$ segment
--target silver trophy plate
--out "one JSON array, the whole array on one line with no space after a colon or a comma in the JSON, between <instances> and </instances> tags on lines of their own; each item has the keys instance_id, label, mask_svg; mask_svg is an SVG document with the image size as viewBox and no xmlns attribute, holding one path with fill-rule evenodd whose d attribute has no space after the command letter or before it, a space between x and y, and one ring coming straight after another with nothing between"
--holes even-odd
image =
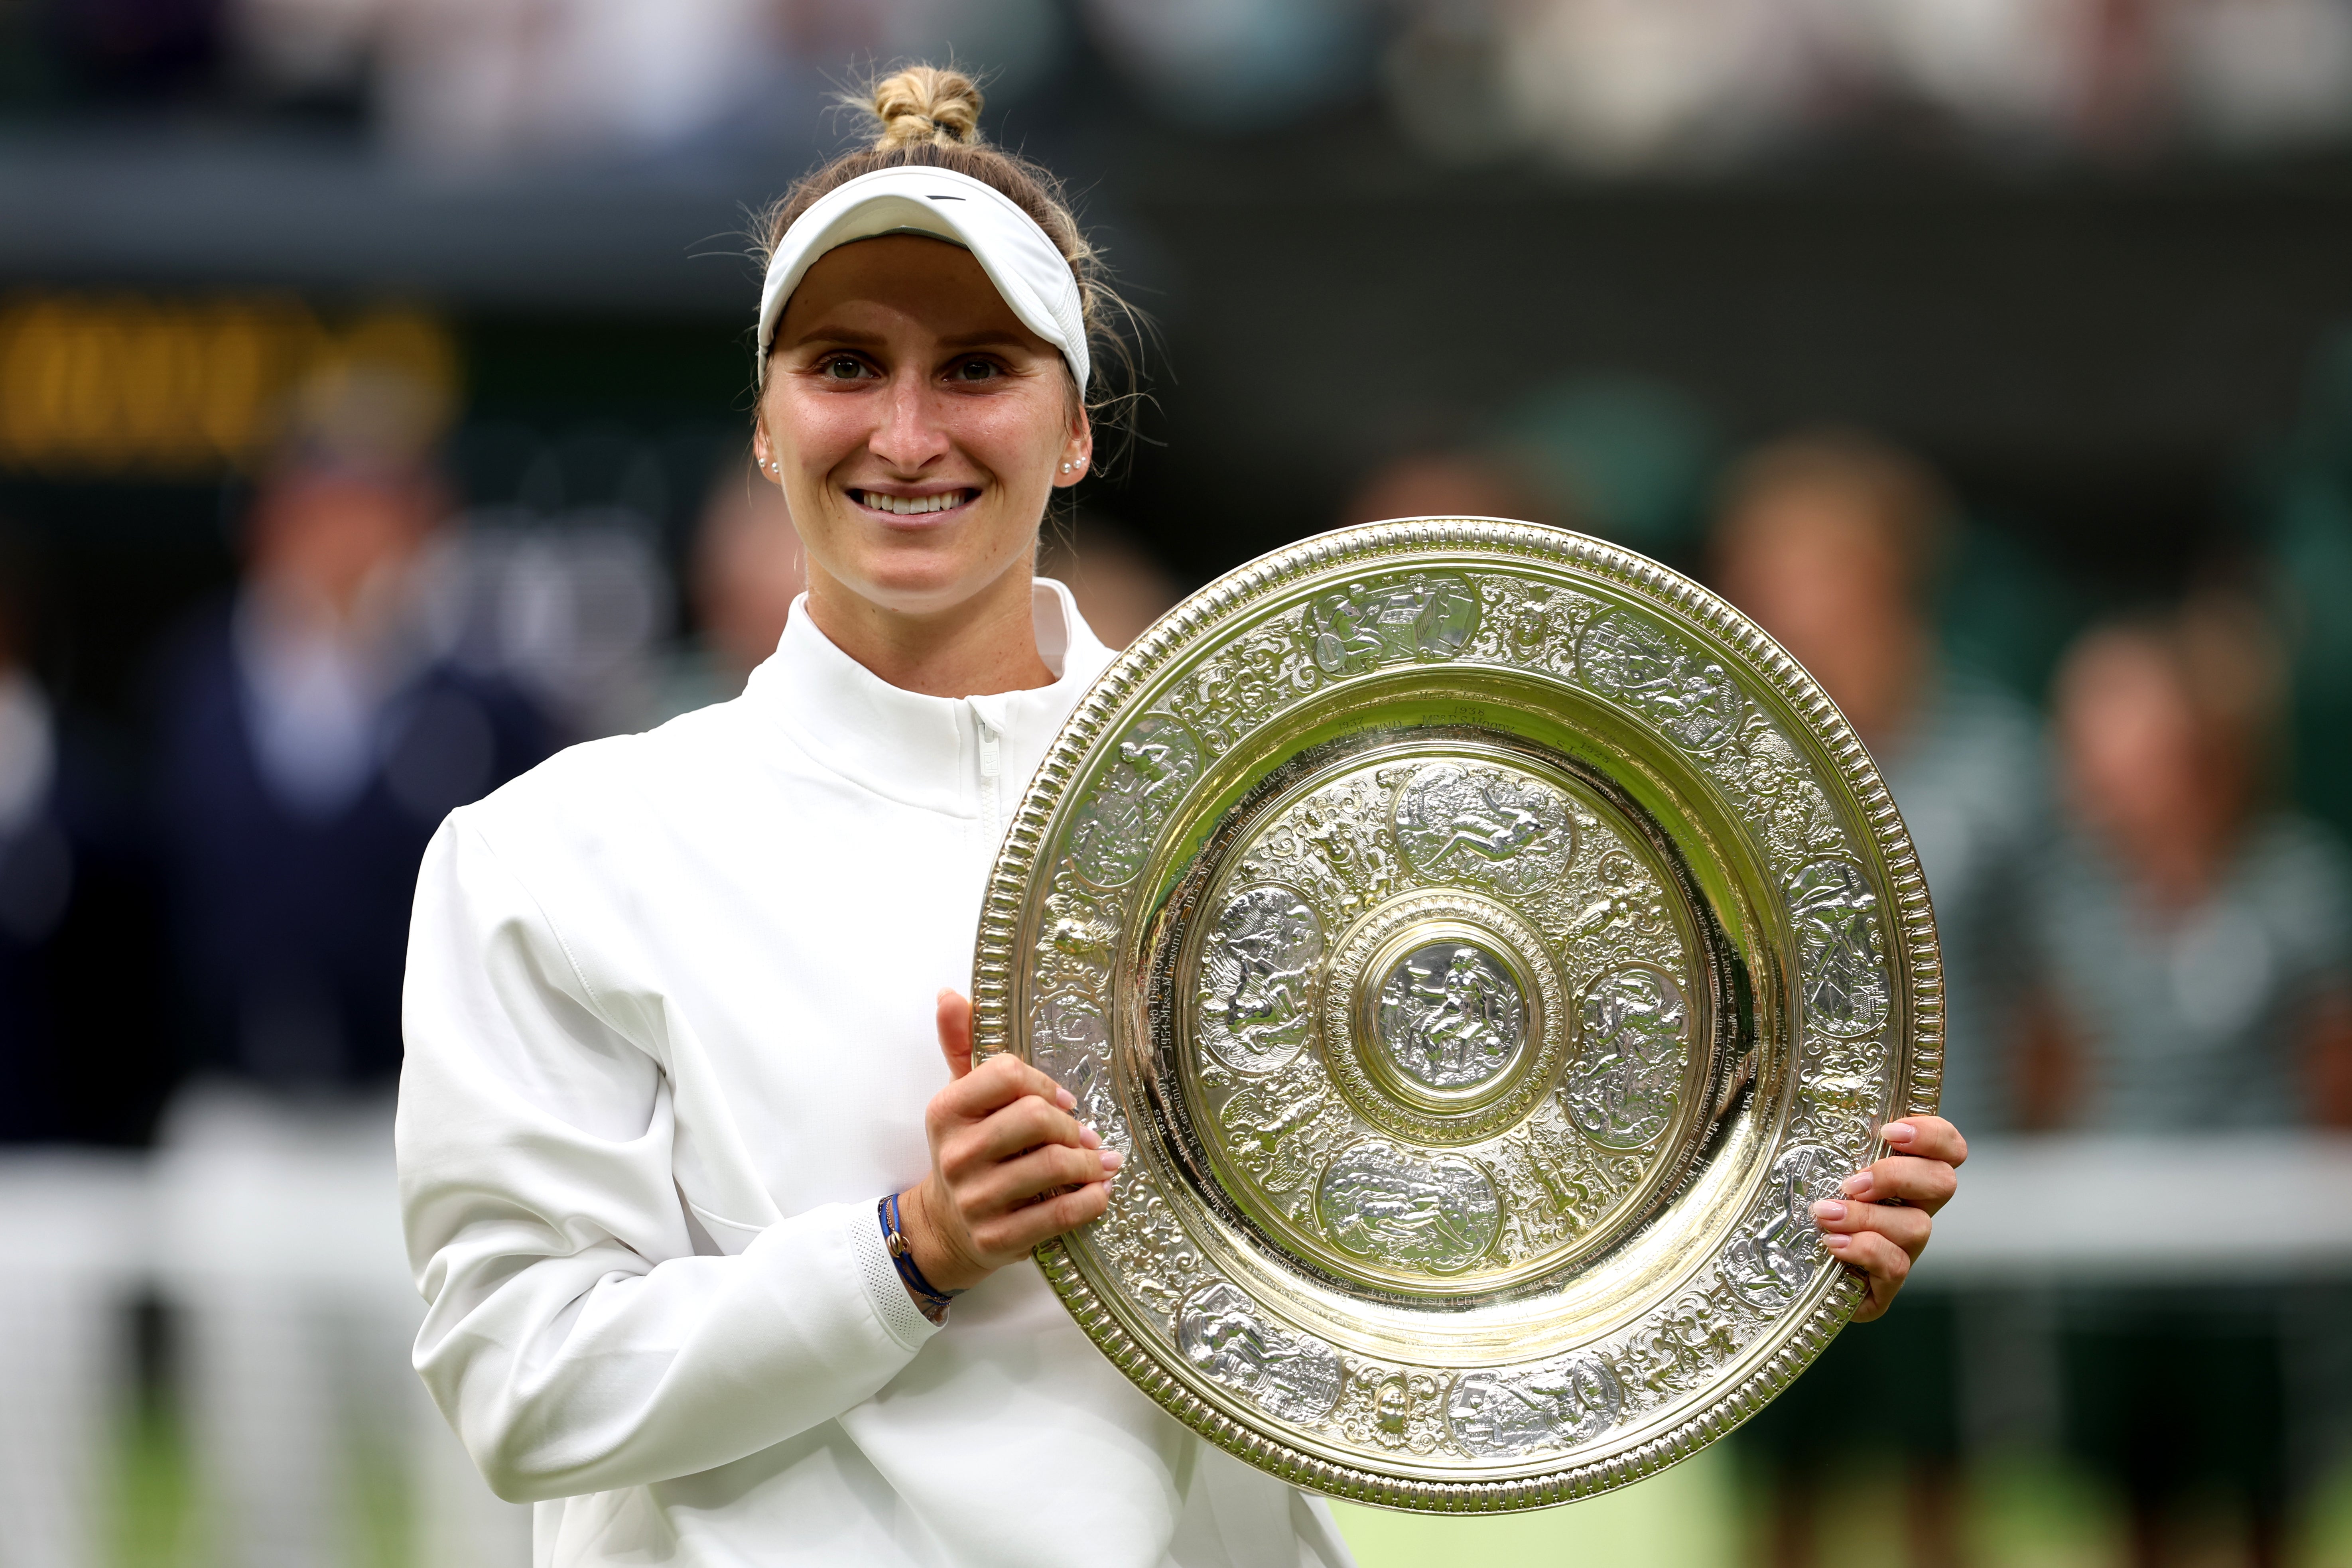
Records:
<instances>
[{"instance_id":1,"label":"silver trophy plate","mask_svg":"<svg viewBox=\"0 0 2352 1568\"><path fill-rule=\"evenodd\" d=\"M1472 1512L1545 1506L1642 1479L1727 1432L1787 1384L1850 1317L1861 1289L1819 1243L1809 1205L1882 1152L1881 1122L1937 1105L1942 994L1933 915L1909 837L1869 756L1820 687L1748 620L1696 584L1645 559L1579 534L1501 521L1421 520L1340 530L1274 552L1193 595L1117 660L1076 710L1025 796L991 880L975 961L976 1053L1016 1052L1061 1080L1126 1164L1105 1217L1039 1250L1039 1266L1095 1343L1149 1395L1216 1444L1296 1485L1395 1508Z\"/></svg>"}]
</instances>

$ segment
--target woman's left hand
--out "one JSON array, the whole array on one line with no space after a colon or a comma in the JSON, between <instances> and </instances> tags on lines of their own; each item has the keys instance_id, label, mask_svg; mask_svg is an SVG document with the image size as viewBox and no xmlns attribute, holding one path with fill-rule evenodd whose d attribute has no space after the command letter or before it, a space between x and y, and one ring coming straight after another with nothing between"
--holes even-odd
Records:
<instances>
[{"instance_id":1,"label":"woman's left hand","mask_svg":"<svg viewBox=\"0 0 2352 1568\"><path fill-rule=\"evenodd\" d=\"M1888 1123L1881 1130L1885 1141L1895 1151L1843 1183L1839 1198L1815 1204L1814 1215L1831 1252L1864 1277L1868 1296L1854 1314L1854 1321L1867 1321L1885 1314L1930 1237L1931 1217L1952 1197L1957 1186L1956 1169L1966 1160L1966 1142L1951 1123L1936 1116L1916 1116Z\"/></svg>"}]
</instances>

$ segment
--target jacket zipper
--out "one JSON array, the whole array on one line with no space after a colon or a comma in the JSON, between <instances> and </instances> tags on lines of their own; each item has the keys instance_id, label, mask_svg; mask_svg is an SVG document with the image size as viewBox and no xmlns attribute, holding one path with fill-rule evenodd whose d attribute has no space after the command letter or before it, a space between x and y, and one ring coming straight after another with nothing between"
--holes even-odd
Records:
<instances>
[{"instance_id":1,"label":"jacket zipper","mask_svg":"<svg viewBox=\"0 0 2352 1568\"><path fill-rule=\"evenodd\" d=\"M980 710L977 704L971 704L979 738L980 805L986 847L992 856L1001 836L1001 732Z\"/></svg>"}]
</instances>

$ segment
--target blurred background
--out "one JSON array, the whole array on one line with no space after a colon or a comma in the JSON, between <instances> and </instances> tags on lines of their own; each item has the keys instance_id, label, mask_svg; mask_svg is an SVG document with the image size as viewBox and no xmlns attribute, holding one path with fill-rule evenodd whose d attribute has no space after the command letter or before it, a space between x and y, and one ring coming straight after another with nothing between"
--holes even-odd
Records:
<instances>
[{"instance_id":1,"label":"blurred background","mask_svg":"<svg viewBox=\"0 0 2352 1568\"><path fill-rule=\"evenodd\" d=\"M1139 443L1049 529L1048 563L1116 644L1188 589L1266 549L1340 522L1447 511L1584 528L1698 574L1759 618L1822 678L1880 758L1922 849L1952 973L1948 1110L1978 1146L1966 1193L1895 1314L1849 1334L1765 1417L1673 1473L1588 1505L1494 1522L1341 1512L1366 1564L2352 1564L2352 0L0 0L0 1567L523 1563L521 1517L483 1492L403 1365L416 1316L388 1192L401 942L416 859L439 816L562 746L729 698L773 644L801 575L790 520L748 476L750 212L860 130L835 95L878 64L945 56L988 71L987 133L1059 171L1158 336Z\"/></svg>"}]
</instances>

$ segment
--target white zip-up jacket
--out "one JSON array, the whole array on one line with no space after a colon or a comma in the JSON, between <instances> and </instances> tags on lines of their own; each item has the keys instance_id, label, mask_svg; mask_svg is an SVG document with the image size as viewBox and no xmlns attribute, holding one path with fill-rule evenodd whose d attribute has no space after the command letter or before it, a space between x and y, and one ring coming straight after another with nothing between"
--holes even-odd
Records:
<instances>
[{"instance_id":1,"label":"white zip-up jacket","mask_svg":"<svg viewBox=\"0 0 2352 1568\"><path fill-rule=\"evenodd\" d=\"M892 688L836 648L796 605L780 647L740 698L637 735L577 746L446 820L424 862L412 929L397 1143L408 1249L429 1308L415 1365L498 1491L534 1502L539 1564L1076 1565L1106 1568L1336 1568L1349 1560L1324 1507L1209 1447L1162 1413L1097 1353L1025 1260L961 1297L941 1330L915 1310L882 1247L874 1202L929 1170L922 1109L947 1079L933 1026L937 991L967 988L982 889L1005 821L1066 716L1109 659L1057 583L1037 583L1039 647L1059 679L1043 689L952 700Z\"/></svg>"}]
</instances>

